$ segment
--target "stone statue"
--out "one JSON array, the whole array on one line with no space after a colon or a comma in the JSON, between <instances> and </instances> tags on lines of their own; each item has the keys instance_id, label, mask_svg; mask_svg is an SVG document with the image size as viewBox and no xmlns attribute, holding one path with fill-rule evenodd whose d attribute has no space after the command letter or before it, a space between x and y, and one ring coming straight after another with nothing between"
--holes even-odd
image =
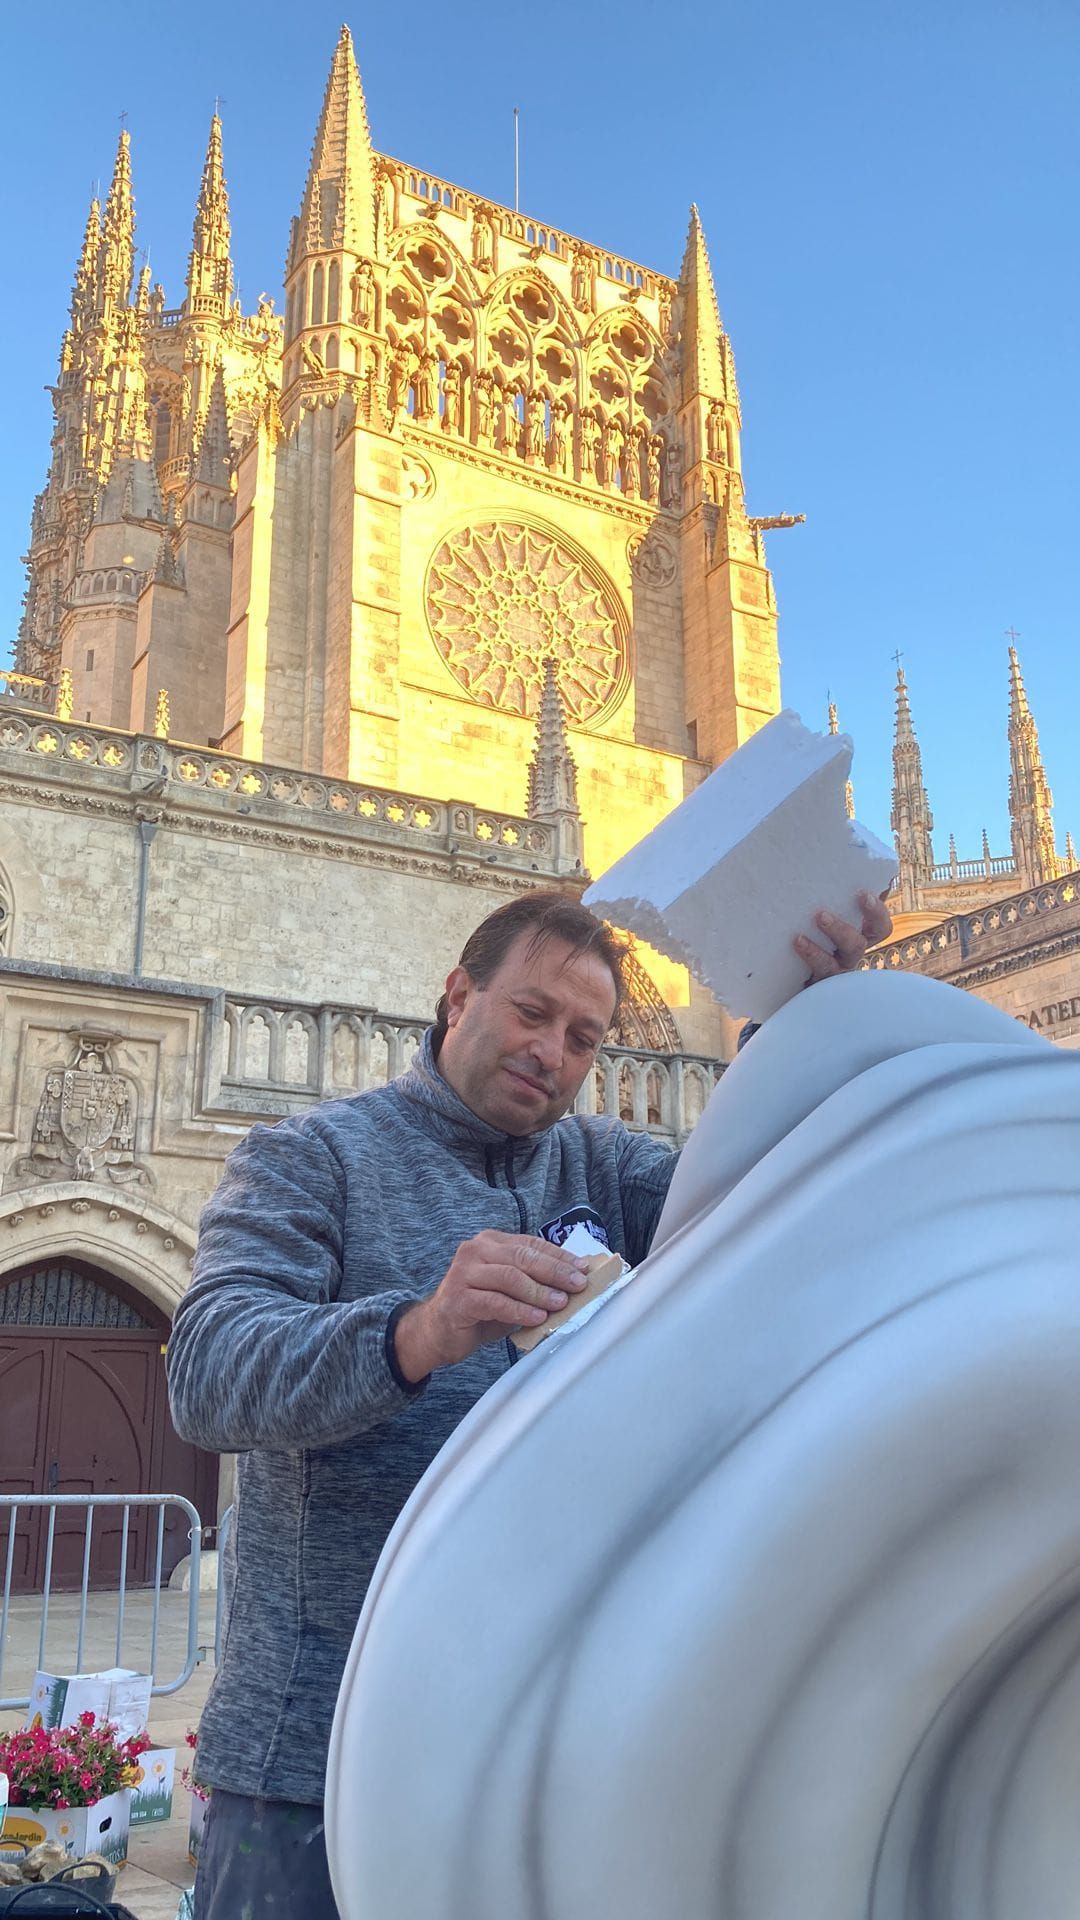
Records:
<instances>
[{"instance_id":1,"label":"stone statue","mask_svg":"<svg viewBox=\"0 0 1080 1920\"><path fill-rule=\"evenodd\" d=\"M392 422L398 412L406 409L409 388L415 357L407 346L401 345L394 349L390 362L387 397L387 409Z\"/></svg>"},{"instance_id":2,"label":"stone statue","mask_svg":"<svg viewBox=\"0 0 1080 1920\"><path fill-rule=\"evenodd\" d=\"M525 436L529 454L536 462L545 463L547 442L545 416L545 400L542 393L534 391L529 393L526 402L526 417Z\"/></svg>"},{"instance_id":3,"label":"stone statue","mask_svg":"<svg viewBox=\"0 0 1080 1920\"><path fill-rule=\"evenodd\" d=\"M677 511L681 509L682 499L682 450L676 433L665 444L663 460L662 505Z\"/></svg>"},{"instance_id":4,"label":"stone statue","mask_svg":"<svg viewBox=\"0 0 1080 1920\"><path fill-rule=\"evenodd\" d=\"M493 231L491 217L483 207L476 203L474 210L472 241L472 255L474 268L482 272L491 272L493 265Z\"/></svg>"},{"instance_id":5,"label":"stone statue","mask_svg":"<svg viewBox=\"0 0 1080 1920\"><path fill-rule=\"evenodd\" d=\"M600 447L599 475L601 484L606 487L615 487L618 483L620 462L624 441L623 429L617 419L612 419L605 423L601 436Z\"/></svg>"},{"instance_id":6,"label":"stone statue","mask_svg":"<svg viewBox=\"0 0 1080 1920\"><path fill-rule=\"evenodd\" d=\"M489 446L493 444L494 412L494 381L490 370L485 368L477 374L475 384L476 432L478 443Z\"/></svg>"},{"instance_id":7,"label":"stone statue","mask_svg":"<svg viewBox=\"0 0 1080 1920\"><path fill-rule=\"evenodd\" d=\"M707 450L709 459L721 462L725 462L726 452L724 421L724 409L720 403L715 402L711 405L707 418Z\"/></svg>"},{"instance_id":8,"label":"stone statue","mask_svg":"<svg viewBox=\"0 0 1080 1920\"><path fill-rule=\"evenodd\" d=\"M504 387L499 389L499 444L502 451L507 454L518 451L521 432L521 424L515 407L515 395L511 389Z\"/></svg>"},{"instance_id":9,"label":"stone statue","mask_svg":"<svg viewBox=\"0 0 1080 1920\"><path fill-rule=\"evenodd\" d=\"M580 409L581 476L583 480L594 480L597 475L597 459L600 440L600 428L595 409L590 406Z\"/></svg>"},{"instance_id":10,"label":"stone statue","mask_svg":"<svg viewBox=\"0 0 1080 1920\"><path fill-rule=\"evenodd\" d=\"M640 494L640 478L641 450L645 430L640 422L635 422L627 436L624 458L624 468L623 491L626 498L637 498Z\"/></svg>"},{"instance_id":11,"label":"stone statue","mask_svg":"<svg viewBox=\"0 0 1080 1920\"><path fill-rule=\"evenodd\" d=\"M667 341L671 330L672 306L670 292L664 287L659 293L659 330L662 340Z\"/></svg>"},{"instance_id":12,"label":"stone statue","mask_svg":"<svg viewBox=\"0 0 1080 1920\"><path fill-rule=\"evenodd\" d=\"M649 438L647 452L647 480L649 497L656 505L660 504L662 477L662 458L664 446L663 435L654 432Z\"/></svg>"},{"instance_id":13,"label":"stone statue","mask_svg":"<svg viewBox=\"0 0 1080 1920\"><path fill-rule=\"evenodd\" d=\"M363 260L356 267L350 280L351 316L354 324L364 329L369 329L372 323L374 300L374 275L370 262Z\"/></svg>"},{"instance_id":14,"label":"stone statue","mask_svg":"<svg viewBox=\"0 0 1080 1920\"><path fill-rule=\"evenodd\" d=\"M549 441L551 467L557 472L564 475L568 472L570 449L570 430L569 426L572 410L570 402L564 397L560 397L553 403L551 411L551 427Z\"/></svg>"},{"instance_id":15,"label":"stone statue","mask_svg":"<svg viewBox=\"0 0 1080 1920\"><path fill-rule=\"evenodd\" d=\"M326 371L325 364L321 355L309 338L305 336L302 342L302 357L305 367L314 377L321 378L325 377Z\"/></svg>"},{"instance_id":16,"label":"stone statue","mask_svg":"<svg viewBox=\"0 0 1080 1920\"><path fill-rule=\"evenodd\" d=\"M463 405L462 378L461 368L455 362L449 362L446 367L443 384L444 407L443 420L443 430L455 434L462 434Z\"/></svg>"},{"instance_id":17,"label":"stone statue","mask_svg":"<svg viewBox=\"0 0 1080 1920\"><path fill-rule=\"evenodd\" d=\"M492 1386L447 1442L398 1521L366 1597L339 1695L326 1781L326 1847L343 1920L390 1914L436 1920L573 1920L601 1912L641 1920L1071 1920L1080 1880L1074 1761L1080 1709L1080 1531L1074 1473L1080 1449L1077 1132L1080 1127L1080 1061L973 996L911 974L868 971L798 991L735 1058L681 1156L645 1263L582 1325L572 1319Z\"/></svg>"},{"instance_id":18,"label":"stone statue","mask_svg":"<svg viewBox=\"0 0 1080 1920\"><path fill-rule=\"evenodd\" d=\"M593 263L586 249L576 245L573 250L571 283L573 304L580 310L589 311L593 306Z\"/></svg>"},{"instance_id":19,"label":"stone statue","mask_svg":"<svg viewBox=\"0 0 1080 1920\"><path fill-rule=\"evenodd\" d=\"M418 421L428 421L437 413L438 362L434 353L429 350L421 355L415 382L415 416Z\"/></svg>"}]
</instances>

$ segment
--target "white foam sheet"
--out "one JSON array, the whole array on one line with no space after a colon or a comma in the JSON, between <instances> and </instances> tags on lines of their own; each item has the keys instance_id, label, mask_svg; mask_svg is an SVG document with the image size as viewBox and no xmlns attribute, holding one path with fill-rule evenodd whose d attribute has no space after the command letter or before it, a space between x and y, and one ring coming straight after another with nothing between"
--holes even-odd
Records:
<instances>
[{"instance_id":1,"label":"white foam sheet","mask_svg":"<svg viewBox=\"0 0 1080 1920\"><path fill-rule=\"evenodd\" d=\"M829 980L785 1006L724 1075L678 1169L650 1258L593 1318L517 1365L463 1421L407 1504L379 1563L344 1676L331 1748L326 1809L332 1879L345 1920L717 1920L1075 1920L1080 1894L1075 1752L1080 1699L1080 1275L1080 1061L974 999L920 978L870 973Z\"/></svg>"},{"instance_id":2,"label":"white foam sheet","mask_svg":"<svg viewBox=\"0 0 1080 1920\"><path fill-rule=\"evenodd\" d=\"M804 727L796 714L786 711L773 718L584 893L584 903L619 927L635 933L702 979L733 1014L764 1021L806 984L807 968L791 946L799 932L824 942L814 914L824 907L856 925L862 920L858 892L883 893L893 881L897 865L894 852L845 815L845 793L853 747L848 735L821 735Z\"/></svg>"}]
</instances>

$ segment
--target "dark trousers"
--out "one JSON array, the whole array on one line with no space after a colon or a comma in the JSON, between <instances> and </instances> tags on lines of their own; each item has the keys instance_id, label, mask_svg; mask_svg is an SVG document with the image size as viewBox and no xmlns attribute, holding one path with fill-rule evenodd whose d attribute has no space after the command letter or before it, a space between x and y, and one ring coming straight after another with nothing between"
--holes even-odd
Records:
<instances>
[{"instance_id":1,"label":"dark trousers","mask_svg":"<svg viewBox=\"0 0 1080 1920\"><path fill-rule=\"evenodd\" d=\"M255 1799L214 1789L209 1801L194 1890L195 1920L340 1920L328 1873L322 1807Z\"/></svg>"}]
</instances>

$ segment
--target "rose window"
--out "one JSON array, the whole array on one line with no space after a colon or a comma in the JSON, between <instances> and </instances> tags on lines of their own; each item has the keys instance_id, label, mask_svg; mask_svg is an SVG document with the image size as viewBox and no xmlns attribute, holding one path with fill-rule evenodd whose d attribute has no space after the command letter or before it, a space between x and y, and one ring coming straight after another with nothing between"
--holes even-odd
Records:
<instances>
[{"instance_id":1,"label":"rose window","mask_svg":"<svg viewBox=\"0 0 1080 1920\"><path fill-rule=\"evenodd\" d=\"M626 672L624 625L613 594L595 578L580 559L546 532L516 523L487 522L451 533L439 546L430 565L426 591L427 618L437 649L456 680L478 704L532 717L538 709L547 657L555 661L559 688L570 721L586 723L610 702Z\"/></svg>"}]
</instances>

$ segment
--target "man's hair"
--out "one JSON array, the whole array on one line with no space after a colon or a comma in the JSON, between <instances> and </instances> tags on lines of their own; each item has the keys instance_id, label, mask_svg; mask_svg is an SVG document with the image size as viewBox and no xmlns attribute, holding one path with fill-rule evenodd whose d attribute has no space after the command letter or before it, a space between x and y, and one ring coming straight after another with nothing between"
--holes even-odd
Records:
<instances>
[{"instance_id":1,"label":"man's hair","mask_svg":"<svg viewBox=\"0 0 1080 1920\"><path fill-rule=\"evenodd\" d=\"M500 907L481 922L468 939L458 961L478 988L485 989L521 932L531 930L533 936L526 954L531 959L550 938L561 940L578 954L595 953L607 965L616 989L616 1011L625 990L623 962L629 946L577 900L552 888L537 889ZM432 1041L436 1054L447 1032L448 995L444 992L437 1005Z\"/></svg>"}]
</instances>

